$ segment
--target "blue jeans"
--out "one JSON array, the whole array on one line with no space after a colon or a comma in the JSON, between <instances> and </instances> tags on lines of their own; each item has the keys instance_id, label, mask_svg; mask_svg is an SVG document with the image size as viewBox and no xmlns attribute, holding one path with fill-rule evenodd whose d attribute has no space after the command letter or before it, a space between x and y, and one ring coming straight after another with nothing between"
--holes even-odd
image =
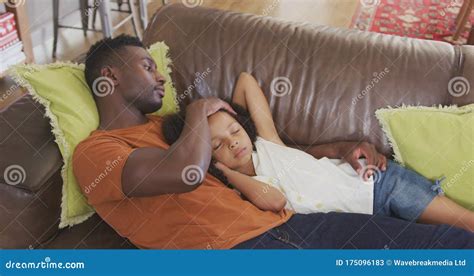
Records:
<instances>
[{"instance_id":1,"label":"blue jeans","mask_svg":"<svg viewBox=\"0 0 474 276\"><path fill-rule=\"evenodd\" d=\"M386 172L377 172L374 177L374 209L372 213L382 215L396 217L411 221L416 221L436 195L440 192L442 192L439 181L432 182L412 170L407 169L388 159Z\"/></svg>"},{"instance_id":2,"label":"blue jeans","mask_svg":"<svg viewBox=\"0 0 474 276\"><path fill-rule=\"evenodd\" d=\"M285 223L268 231L261 235L237 245L232 249L408 249L442 249L446 248L455 249L474 249L474 233L447 225L434 225L420 224L387 216L330 212L330 213L295 214Z\"/></svg>"}]
</instances>

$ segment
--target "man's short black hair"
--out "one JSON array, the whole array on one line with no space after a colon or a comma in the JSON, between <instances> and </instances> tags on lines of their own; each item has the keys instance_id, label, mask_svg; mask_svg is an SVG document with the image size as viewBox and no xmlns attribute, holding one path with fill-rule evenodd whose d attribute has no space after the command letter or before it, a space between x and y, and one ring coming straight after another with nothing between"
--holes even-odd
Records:
<instances>
[{"instance_id":1,"label":"man's short black hair","mask_svg":"<svg viewBox=\"0 0 474 276\"><path fill-rule=\"evenodd\" d=\"M166 142L170 145L177 141L180 136L183 129L185 125L185 112L181 112L179 113L165 116L162 126L163 134ZM252 143L253 149L255 151L255 143L257 135L256 127L250 115L245 108L237 104L233 103L229 103L234 110L238 115L230 114L227 110L223 109L219 110L227 113L231 115L244 129L247 133ZM208 172L217 178L221 181L227 186L232 187L231 183L229 183L223 172L213 165L217 161L213 159L209 167Z\"/></svg>"},{"instance_id":2,"label":"man's short black hair","mask_svg":"<svg viewBox=\"0 0 474 276\"><path fill-rule=\"evenodd\" d=\"M123 64L123 60L120 57L117 51L126 46L133 46L145 48L141 41L136 37L131 36L123 34L113 38L106 38L99 41L92 46L89 50L86 56L85 67L85 74L86 82L92 90L92 85L95 79L101 76L100 72L103 67L109 65L120 66Z\"/></svg>"}]
</instances>

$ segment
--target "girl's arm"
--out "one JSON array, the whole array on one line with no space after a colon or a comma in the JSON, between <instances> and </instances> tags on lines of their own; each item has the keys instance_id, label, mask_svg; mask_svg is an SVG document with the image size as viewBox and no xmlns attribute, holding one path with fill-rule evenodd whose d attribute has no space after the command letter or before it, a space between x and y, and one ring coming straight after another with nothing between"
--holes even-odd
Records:
<instances>
[{"instance_id":1,"label":"girl's arm","mask_svg":"<svg viewBox=\"0 0 474 276\"><path fill-rule=\"evenodd\" d=\"M249 176L233 170L219 162L215 164L218 169L221 169L228 180L240 193L261 210L268 211L278 212L283 209L286 204L286 198L279 190L266 183L256 180Z\"/></svg>"},{"instance_id":2,"label":"girl's arm","mask_svg":"<svg viewBox=\"0 0 474 276\"><path fill-rule=\"evenodd\" d=\"M284 145L280 138L276 129L268 103L262 90L253 76L245 72L240 74L233 95L232 102L240 105L248 110L252 119L255 124L258 135L264 139L273 142L277 144Z\"/></svg>"}]
</instances>

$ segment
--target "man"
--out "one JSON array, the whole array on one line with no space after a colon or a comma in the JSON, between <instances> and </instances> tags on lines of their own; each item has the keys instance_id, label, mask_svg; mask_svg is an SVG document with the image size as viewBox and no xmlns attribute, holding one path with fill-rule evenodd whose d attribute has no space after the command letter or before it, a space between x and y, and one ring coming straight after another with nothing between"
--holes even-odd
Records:
<instances>
[{"instance_id":1,"label":"man","mask_svg":"<svg viewBox=\"0 0 474 276\"><path fill-rule=\"evenodd\" d=\"M120 36L113 39L105 39L92 46L87 56L85 73L87 82L93 91L100 116L100 127L76 148L73 161L74 172L89 202L101 217L121 235L127 238L139 248L387 248L474 248L474 239L472 234L456 228L417 224L386 217L339 213L296 215L284 210L276 213L261 210L242 198L211 175L205 175L211 159L210 133L206 117L223 108L233 112L227 103L215 98L203 99L192 103L186 107L186 125L178 141L169 147L165 142L161 129L162 118L145 115L161 108L165 79L157 70L155 64L139 40L128 36ZM371 144L344 142L310 147L307 151L316 157L344 158L358 170L357 158L366 157L369 163L384 168L387 161ZM113 89L107 93L97 93L97 82L106 79ZM99 181L94 180L105 171L107 175Z\"/></svg>"}]
</instances>

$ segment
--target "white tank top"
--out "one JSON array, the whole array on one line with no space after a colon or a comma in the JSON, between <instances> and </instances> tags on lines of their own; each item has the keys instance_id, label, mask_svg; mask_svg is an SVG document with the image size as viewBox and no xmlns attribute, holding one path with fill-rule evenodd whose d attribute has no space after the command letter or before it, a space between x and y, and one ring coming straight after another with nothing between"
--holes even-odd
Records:
<instances>
[{"instance_id":1,"label":"white tank top","mask_svg":"<svg viewBox=\"0 0 474 276\"><path fill-rule=\"evenodd\" d=\"M273 143L258 136L255 145L257 150L252 153L252 158L256 174L255 179L267 183L280 190L287 198L286 208L302 214L333 211L341 212L373 214L373 180L363 181L349 164L339 159L331 159L325 158L317 159L303 151ZM362 166L366 165L365 160L360 159Z\"/></svg>"}]
</instances>

